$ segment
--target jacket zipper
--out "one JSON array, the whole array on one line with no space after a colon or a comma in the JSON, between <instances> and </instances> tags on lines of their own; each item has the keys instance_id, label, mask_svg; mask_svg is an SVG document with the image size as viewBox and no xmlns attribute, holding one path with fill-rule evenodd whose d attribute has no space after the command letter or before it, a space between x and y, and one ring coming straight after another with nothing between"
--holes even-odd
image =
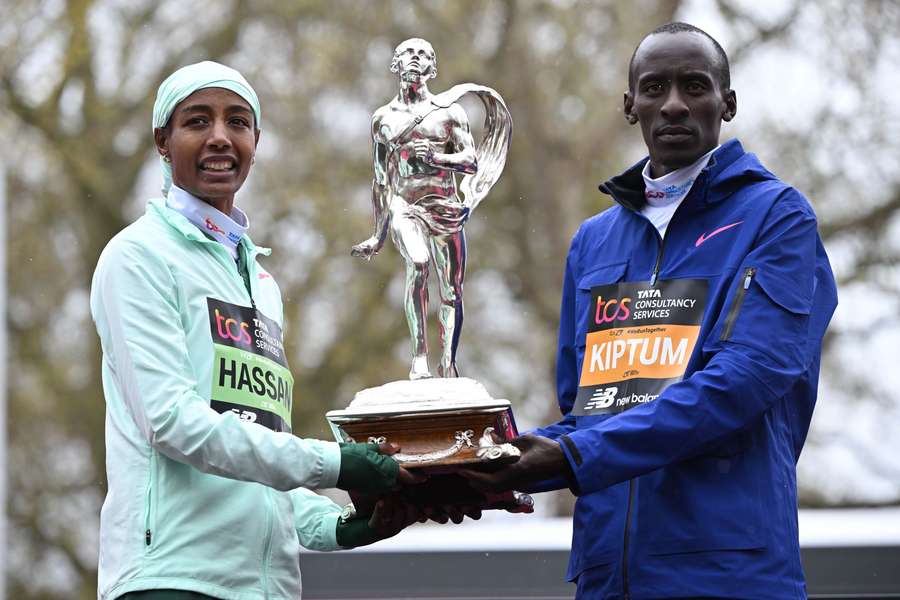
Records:
<instances>
[{"instance_id":1,"label":"jacket zipper","mask_svg":"<svg viewBox=\"0 0 900 600\"><path fill-rule=\"evenodd\" d=\"M624 600L629 600L629 594L628 570L629 538L629 532L630 520L633 506L634 488L635 481L629 479L629 494L625 521L623 547L623 561L622 565L623 577L623 596Z\"/></svg>"},{"instance_id":2,"label":"jacket zipper","mask_svg":"<svg viewBox=\"0 0 900 600\"><path fill-rule=\"evenodd\" d=\"M147 505L145 517L145 530L144 534L145 550L149 552L152 544L154 521L154 513L153 504L156 500L156 451L153 450L150 459L150 470L147 491Z\"/></svg>"},{"instance_id":3,"label":"jacket zipper","mask_svg":"<svg viewBox=\"0 0 900 600\"><path fill-rule=\"evenodd\" d=\"M654 226L654 231L657 235L658 241L658 247L659 249L657 259L651 276L650 283L651 287L655 286L657 282L662 263L665 245L665 237L660 237Z\"/></svg>"},{"instance_id":4,"label":"jacket zipper","mask_svg":"<svg viewBox=\"0 0 900 600\"><path fill-rule=\"evenodd\" d=\"M635 482L632 478L629 482L629 490L624 529L623 542L623 555L622 562L623 584L623 596L625 600L630 598L628 575L628 559L630 540L630 523L633 506L634 490ZM651 275L650 286L653 287L657 283L663 259L666 238L659 235L654 226L654 233L656 233L658 242L658 255Z\"/></svg>"},{"instance_id":5,"label":"jacket zipper","mask_svg":"<svg viewBox=\"0 0 900 600\"><path fill-rule=\"evenodd\" d=\"M630 523L633 506L635 479L629 480L629 491L624 530L623 541L623 557L622 561L623 583L623 594L624 600L629 600L630 597L628 575L628 560L630 536ZM649 284L653 288L657 283L663 260L666 238L660 235L657 229L653 226L658 242L658 253ZM673 215L669 223L670 228L675 215ZM745 286L749 288L749 281Z\"/></svg>"},{"instance_id":6,"label":"jacket zipper","mask_svg":"<svg viewBox=\"0 0 900 600\"><path fill-rule=\"evenodd\" d=\"M263 562L262 569L262 580L264 595L268 599L268 580L273 524L273 516L274 508L272 504L271 490L265 487L267 509L266 514L266 532L262 558ZM246 249L239 247L238 252L237 269L247 291L252 308L256 311L256 306L252 291L251 281L246 253Z\"/></svg>"},{"instance_id":7,"label":"jacket zipper","mask_svg":"<svg viewBox=\"0 0 900 600\"><path fill-rule=\"evenodd\" d=\"M249 296L252 308L256 310L256 305L253 296L248 264L245 253L247 251L239 247L238 250L238 257L237 266L239 274L244 284Z\"/></svg>"},{"instance_id":8,"label":"jacket zipper","mask_svg":"<svg viewBox=\"0 0 900 600\"><path fill-rule=\"evenodd\" d=\"M757 270L755 267L749 267L745 270L743 279L737 290L731 306L727 315L720 340L727 341L731 335L738 315L748 289Z\"/></svg>"},{"instance_id":9,"label":"jacket zipper","mask_svg":"<svg viewBox=\"0 0 900 600\"><path fill-rule=\"evenodd\" d=\"M268 578L271 547L271 543L273 527L273 516L274 508L272 504L271 490L268 488L264 488L266 493L267 517L267 524L265 541L263 551L263 588L266 599L268 597Z\"/></svg>"},{"instance_id":10,"label":"jacket zipper","mask_svg":"<svg viewBox=\"0 0 900 600\"><path fill-rule=\"evenodd\" d=\"M245 256L245 250L238 244L238 257L236 261L228 252L221 243L208 237L204 240L218 248L212 251L213 253L224 252L227 254L229 263L236 266L237 273L248 293L252 308L256 310L256 305L253 296L249 272L248 263Z\"/></svg>"},{"instance_id":11,"label":"jacket zipper","mask_svg":"<svg viewBox=\"0 0 900 600\"><path fill-rule=\"evenodd\" d=\"M628 576L628 559L630 540L630 523L633 507L635 480L631 479L629 482L629 490L625 521L623 540L623 557L622 562L623 584L623 594L624 600L628 600L630 596ZM658 253L649 284L652 288L657 284L663 260L665 247L666 238L660 235L657 229L651 224L657 237L658 245ZM672 223L670 219L669 228Z\"/></svg>"}]
</instances>

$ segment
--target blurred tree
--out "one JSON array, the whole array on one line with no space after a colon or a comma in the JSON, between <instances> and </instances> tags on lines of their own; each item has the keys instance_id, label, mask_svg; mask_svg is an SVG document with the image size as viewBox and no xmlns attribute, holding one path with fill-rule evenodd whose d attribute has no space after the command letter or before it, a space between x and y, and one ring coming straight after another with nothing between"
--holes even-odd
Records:
<instances>
[{"instance_id":1,"label":"blurred tree","mask_svg":"<svg viewBox=\"0 0 900 600\"><path fill-rule=\"evenodd\" d=\"M95 596L97 518L105 491L102 397L98 346L87 304L91 272L107 240L139 214L160 183L148 123L158 82L178 66L207 58L227 62L242 71L258 90L264 107L259 162L238 201L251 216L253 239L276 250L266 264L278 277L285 299L288 355L296 378L294 424L296 434L328 438L323 412L347 404L355 390L405 376L409 349L401 305L402 261L390 245L369 265L349 258L349 247L371 233L369 117L397 91L388 67L394 44L413 35L431 40L438 54L437 92L464 80L490 85L504 95L515 119L513 145L505 174L469 224L470 270L460 368L484 382L495 396L513 399L522 426L555 419L553 368L559 287L567 244L579 221L609 205L595 185L643 154L638 133L626 127L620 108L628 58L641 35L692 7L668 0L423 2L334 0L285 3L273 0L204 2L96 0L26 2L8 1L0 31L0 128L8 141L0 150L6 170L9 218L10 444L10 596L17 598L89 598ZM811 166L806 159L810 143L828 144L843 129L842 114L826 104L814 128L782 130L782 123L748 119L747 135L777 158L779 174L807 192L821 191L824 235L845 236L858 252L854 268L842 270L845 283L881 271L897 259L871 231L887 234L898 204L897 175L878 171L893 195L831 213L825 186L846 181L834 167L843 156ZM871 59L871 53L891 40L882 22L898 23L895 4L867 1L852 9L837 2L799 3L776 18L761 19L724 0L702 10L715 12L735 40L735 64L750 60L761 49L794 41L812 28L842 37L850 17L864 42L840 50L847 63L833 65L849 89L865 96L877 82L877 73L859 75L858 62ZM869 132L878 132L878 111L865 115ZM566 511L570 496L560 494L556 511ZM879 280L897 298L896 280Z\"/></svg>"}]
</instances>

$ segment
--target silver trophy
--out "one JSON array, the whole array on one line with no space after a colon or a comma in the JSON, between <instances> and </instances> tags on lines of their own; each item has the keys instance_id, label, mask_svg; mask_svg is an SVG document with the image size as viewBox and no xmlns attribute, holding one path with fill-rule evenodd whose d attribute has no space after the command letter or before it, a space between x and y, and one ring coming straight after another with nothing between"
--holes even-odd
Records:
<instances>
[{"instance_id":1,"label":"silver trophy","mask_svg":"<svg viewBox=\"0 0 900 600\"><path fill-rule=\"evenodd\" d=\"M402 448L394 457L407 468L423 468L434 474L450 474L456 466L517 461L520 451L505 441L518 435L509 401L492 398L483 385L474 380L458 376L456 357L463 318L463 286L466 263L465 222L499 178L505 163L512 134L512 118L501 96L491 88L469 83L457 85L443 93L433 94L426 83L436 75L436 56L430 42L414 37L397 45L389 68L398 76L398 95L374 113L371 130L374 146L373 204L375 225L373 235L352 248L351 254L370 261L382 248L389 232L406 265L405 310L412 340L412 362L409 378L358 392L347 409L331 411L326 415L338 441L391 442ZM432 266L438 279L440 294L439 314L441 353L435 379L429 369L426 339L427 281ZM465 110L456 102L466 94L475 94L485 106L484 137L476 145ZM532 499L524 494L512 493L489 498L485 506L529 513ZM453 498L463 484L458 476L442 487L441 480L432 478L421 493Z\"/></svg>"},{"instance_id":2,"label":"silver trophy","mask_svg":"<svg viewBox=\"0 0 900 600\"><path fill-rule=\"evenodd\" d=\"M440 300L439 312L441 356L437 371L439 377L457 377L456 356L463 319L463 286L467 255L464 226L468 218L499 178L505 164L512 133L512 120L504 101L494 89L473 84L460 84L441 94L432 94L426 82L436 76L436 56L430 43L414 37L396 46L390 70L398 75L399 90L396 97L374 113L371 130L374 146L373 204L376 229L371 237L352 248L352 254L369 260L379 252L389 232L406 265L405 310L412 340L411 380L431 377L427 360L426 320L428 295L427 282L432 265L439 284ZM486 113L485 136L476 148L465 111L456 101L470 92L483 100ZM457 189L457 174L463 174Z\"/></svg>"}]
</instances>

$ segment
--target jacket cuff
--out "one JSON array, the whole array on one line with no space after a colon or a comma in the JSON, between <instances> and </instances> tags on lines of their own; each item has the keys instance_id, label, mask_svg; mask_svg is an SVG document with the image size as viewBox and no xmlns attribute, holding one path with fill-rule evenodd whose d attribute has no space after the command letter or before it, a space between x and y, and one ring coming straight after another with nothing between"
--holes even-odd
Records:
<instances>
[{"instance_id":1,"label":"jacket cuff","mask_svg":"<svg viewBox=\"0 0 900 600\"><path fill-rule=\"evenodd\" d=\"M583 458L574 441L570 438L568 434L564 434L559 437L558 441L567 459L569 468L565 471L564 475L567 481L569 488L575 496L581 496L581 489L577 478L577 474L579 469L583 463Z\"/></svg>"},{"instance_id":2,"label":"jacket cuff","mask_svg":"<svg viewBox=\"0 0 900 600\"><path fill-rule=\"evenodd\" d=\"M339 443L334 442L322 442L322 472L320 484L317 488L333 488L336 486L340 472L341 464L341 455Z\"/></svg>"},{"instance_id":3,"label":"jacket cuff","mask_svg":"<svg viewBox=\"0 0 900 600\"><path fill-rule=\"evenodd\" d=\"M345 548L338 545L336 534L338 522L341 517L341 513L337 513L323 517L322 547L318 550L327 551L341 550Z\"/></svg>"}]
</instances>

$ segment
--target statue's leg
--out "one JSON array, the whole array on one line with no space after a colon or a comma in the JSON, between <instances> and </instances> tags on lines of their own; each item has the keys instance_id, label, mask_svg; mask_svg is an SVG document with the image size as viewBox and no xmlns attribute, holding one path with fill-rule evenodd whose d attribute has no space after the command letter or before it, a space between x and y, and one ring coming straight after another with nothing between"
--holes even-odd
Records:
<instances>
[{"instance_id":1,"label":"statue's leg","mask_svg":"<svg viewBox=\"0 0 900 600\"><path fill-rule=\"evenodd\" d=\"M464 232L460 231L448 236L436 236L432 238L432 250L438 276L441 301L439 316L442 350L438 373L439 377L457 377L456 355L463 321L463 286L466 263L466 244Z\"/></svg>"},{"instance_id":2,"label":"statue's leg","mask_svg":"<svg viewBox=\"0 0 900 600\"><path fill-rule=\"evenodd\" d=\"M430 255L426 235L421 224L415 219L407 215L395 215L392 219L392 237L406 264L405 311L412 341L413 356L409 379L420 379L432 377L428 368L427 355L426 323L428 292L427 283Z\"/></svg>"}]
</instances>

